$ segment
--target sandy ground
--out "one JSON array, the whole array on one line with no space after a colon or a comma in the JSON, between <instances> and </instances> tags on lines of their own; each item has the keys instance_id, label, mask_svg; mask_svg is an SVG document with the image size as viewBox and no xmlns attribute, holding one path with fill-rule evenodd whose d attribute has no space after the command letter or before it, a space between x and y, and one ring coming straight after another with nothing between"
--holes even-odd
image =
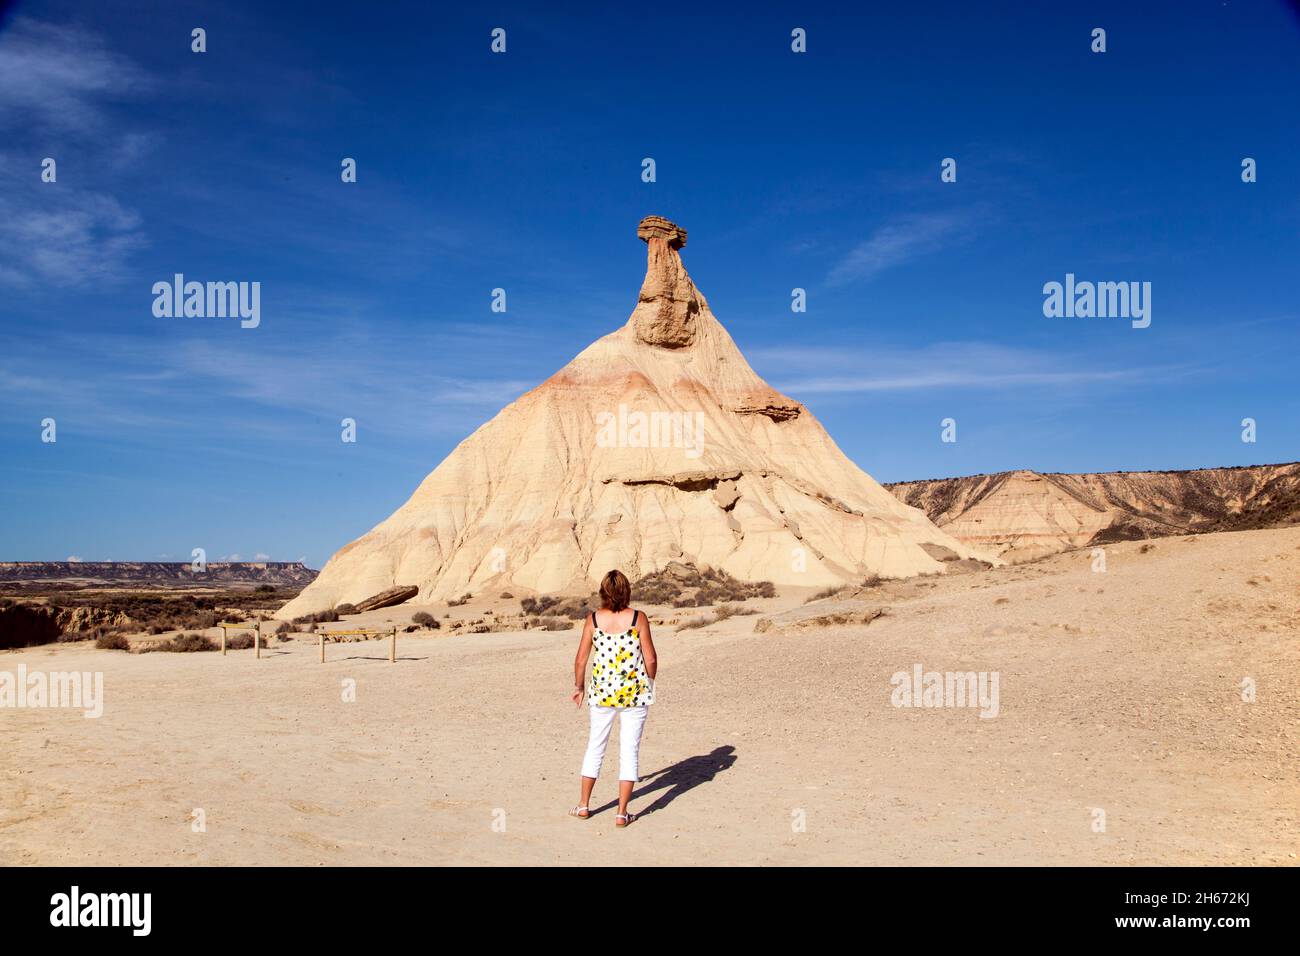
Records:
<instances>
[{"instance_id":1,"label":"sandy ground","mask_svg":"<svg viewBox=\"0 0 1300 956\"><path fill-rule=\"evenodd\" d=\"M599 813L587 822L571 820L587 717L567 700L577 631L401 637L396 665L380 642L332 645L322 666L314 643L277 644L263 653L127 655L76 644L0 653L0 669L103 671L106 713L96 720L68 710L0 708L0 864L1295 864L1300 841L1297 699L1300 694L1300 529L1227 534L1110 546L1105 574L1092 572L1089 552L1066 553L1033 565L887 585L823 609L884 606L887 614L866 626L753 631L757 617L739 617L702 630L655 629L662 669L642 748L642 780L633 804L645 815L628 830L616 831L609 803L618 769L614 742L596 793ZM926 670L999 672L1000 712L990 720L967 708L902 709L891 706L891 675L920 663ZM821 609L793 594L761 604L785 625ZM409 619L410 606L363 620ZM1257 701L1242 701L1244 677L1255 681ZM347 680L355 680L356 702L342 700Z\"/></svg>"}]
</instances>

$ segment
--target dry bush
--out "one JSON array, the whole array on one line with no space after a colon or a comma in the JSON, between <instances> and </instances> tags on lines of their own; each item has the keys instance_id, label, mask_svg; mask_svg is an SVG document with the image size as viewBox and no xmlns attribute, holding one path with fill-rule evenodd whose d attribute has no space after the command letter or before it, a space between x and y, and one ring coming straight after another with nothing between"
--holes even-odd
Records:
<instances>
[{"instance_id":1,"label":"dry bush","mask_svg":"<svg viewBox=\"0 0 1300 956\"><path fill-rule=\"evenodd\" d=\"M471 600L472 596L471 594L467 592L458 598L449 600L447 605L450 607L457 607L465 605Z\"/></svg>"},{"instance_id":2,"label":"dry bush","mask_svg":"<svg viewBox=\"0 0 1300 956\"><path fill-rule=\"evenodd\" d=\"M572 621L564 618L551 616L551 617L540 617L534 624L536 628L548 631L566 631L571 629L575 626Z\"/></svg>"},{"instance_id":3,"label":"dry bush","mask_svg":"<svg viewBox=\"0 0 1300 956\"><path fill-rule=\"evenodd\" d=\"M527 597L521 600L521 609L526 616L535 616L546 615L576 620L584 619L589 614L588 607L598 604L598 600L593 604L590 600L586 601L576 598L566 598L545 595L537 597Z\"/></svg>"},{"instance_id":4,"label":"dry bush","mask_svg":"<svg viewBox=\"0 0 1300 956\"><path fill-rule=\"evenodd\" d=\"M95 646L100 649L130 651L130 644L124 635L117 632L101 632L95 642Z\"/></svg>"},{"instance_id":5,"label":"dry bush","mask_svg":"<svg viewBox=\"0 0 1300 956\"><path fill-rule=\"evenodd\" d=\"M185 633L169 640L141 648L141 652L165 652L186 653L212 651L218 650L218 645L208 637L194 633ZM252 647L252 639L248 638L247 647Z\"/></svg>"},{"instance_id":6,"label":"dry bush","mask_svg":"<svg viewBox=\"0 0 1300 956\"><path fill-rule=\"evenodd\" d=\"M338 615L351 615L359 613L354 605L350 603L343 603L334 608Z\"/></svg>"},{"instance_id":7,"label":"dry bush","mask_svg":"<svg viewBox=\"0 0 1300 956\"><path fill-rule=\"evenodd\" d=\"M725 604L717 607L715 610L714 622L724 620L734 616L740 616L753 615L758 613L757 609L748 608L735 604Z\"/></svg>"},{"instance_id":8,"label":"dry bush","mask_svg":"<svg viewBox=\"0 0 1300 956\"><path fill-rule=\"evenodd\" d=\"M337 609L328 609L319 612L303 615L293 619L294 625L309 625L319 623L325 623L336 622L340 619Z\"/></svg>"},{"instance_id":9,"label":"dry bush","mask_svg":"<svg viewBox=\"0 0 1300 956\"><path fill-rule=\"evenodd\" d=\"M703 628L735 616L744 616L758 614L757 609L747 608L737 604L723 604L716 607L712 616L698 616L687 619L678 625L678 630Z\"/></svg>"},{"instance_id":10,"label":"dry bush","mask_svg":"<svg viewBox=\"0 0 1300 956\"><path fill-rule=\"evenodd\" d=\"M441 629L441 622L430 613L421 611L412 616L412 622L425 628L434 629Z\"/></svg>"},{"instance_id":11,"label":"dry bush","mask_svg":"<svg viewBox=\"0 0 1300 956\"><path fill-rule=\"evenodd\" d=\"M846 590L846 586L829 587L814 594L805 600L805 604L827 599L841 593Z\"/></svg>"},{"instance_id":12,"label":"dry bush","mask_svg":"<svg viewBox=\"0 0 1300 956\"><path fill-rule=\"evenodd\" d=\"M637 602L680 607L716 605L725 602L774 597L777 591L771 582L742 582L720 569L706 568L700 569L691 564L674 563L641 579L633 587L634 598Z\"/></svg>"}]
</instances>

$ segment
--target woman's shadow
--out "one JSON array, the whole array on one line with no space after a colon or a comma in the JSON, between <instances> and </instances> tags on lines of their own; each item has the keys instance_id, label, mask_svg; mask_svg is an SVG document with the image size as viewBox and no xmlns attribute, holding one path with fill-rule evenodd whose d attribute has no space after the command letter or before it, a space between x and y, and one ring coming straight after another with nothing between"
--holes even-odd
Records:
<instances>
[{"instance_id":1,"label":"woman's shadow","mask_svg":"<svg viewBox=\"0 0 1300 956\"><path fill-rule=\"evenodd\" d=\"M713 780L717 774L731 767L736 762L735 747L730 744L716 747L710 754L692 756L661 770L641 777L639 788L634 788L632 800L660 791L664 791L648 806L636 812L638 817L663 809L678 797L692 789ZM617 799L597 809L597 813L617 807Z\"/></svg>"}]
</instances>

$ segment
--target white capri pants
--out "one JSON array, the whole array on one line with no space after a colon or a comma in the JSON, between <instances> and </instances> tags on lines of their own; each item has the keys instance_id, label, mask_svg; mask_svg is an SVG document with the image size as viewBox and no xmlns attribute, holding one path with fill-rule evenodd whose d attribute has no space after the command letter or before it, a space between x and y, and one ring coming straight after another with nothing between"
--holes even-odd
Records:
<instances>
[{"instance_id":1,"label":"white capri pants","mask_svg":"<svg viewBox=\"0 0 1300 956\"><path fill-rule=\"evenodd\" d=\"M639 744L648 710L647 706L620 708L601 706L589 706L590 716L590 736L581 772L584 777L598 778L600 773L607 744L616 714L620 720L620 781L636 781L638 777Z\"/></svg>"}]
</instances>

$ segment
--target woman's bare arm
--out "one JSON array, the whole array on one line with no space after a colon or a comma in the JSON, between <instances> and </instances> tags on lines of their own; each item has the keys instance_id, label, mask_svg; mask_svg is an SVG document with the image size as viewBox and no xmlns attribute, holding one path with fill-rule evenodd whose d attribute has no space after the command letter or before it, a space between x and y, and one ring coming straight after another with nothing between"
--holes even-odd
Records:
<instances>
[{"instance_id":1,"label":"woman's bare arm","mask_svg":"<svg viewBox=\"0 0 1300 956\"><path fill-rule=\"evenodd\" d=\"M592 624L591 617L586 617L575 660L574 674L575 686L572 696L575 704L581 704L585 688L585 677L587 664L592 646Z\"/></svg>"},{"instance_id":2,"label":"woman's bare arm","mask_svg":"<svg viewBox=\"0 0 1300 956\"><path fill-rule=\"evenodd\" d=\"M657 671L657 658L654 644L652 639L650 621L645 612L639 612L642 619L642 626L640 630L640 643L648 677L654 681Z\"/></svg>"}]
</instances>

